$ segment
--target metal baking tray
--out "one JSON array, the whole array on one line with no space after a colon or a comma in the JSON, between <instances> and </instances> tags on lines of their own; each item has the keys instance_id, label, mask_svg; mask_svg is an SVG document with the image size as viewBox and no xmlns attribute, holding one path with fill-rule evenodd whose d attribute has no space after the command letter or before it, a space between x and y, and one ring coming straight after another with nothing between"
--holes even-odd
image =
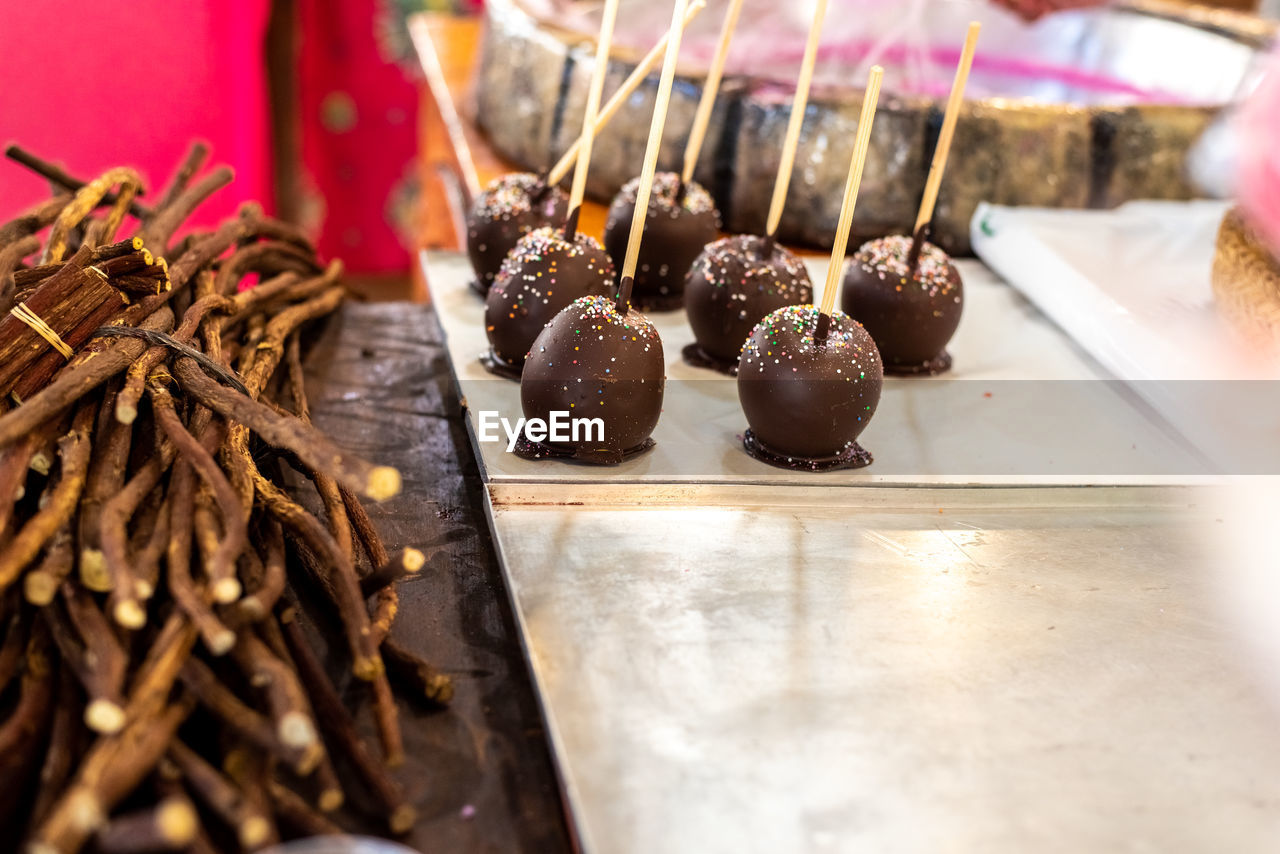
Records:
<instances>
[{"instance_id":1,"label":"metal baking tray","mask_svg":"<svg viewBox=\"0 0 1280 854\"><path fill-rule=\"evenodd\" d=\"M531 485L599 486L624 484L670 494L669 487L1040 486L1169 485L1212 481L1211 468L1171 427L979 262L960 261L966 289L966 311L950 348L956 367L947 377L888 380L878 411L859 440L876 458L867 468L818 474L780 469L755 460L742 449L741 435L747 424L738 403L735 380L683 363L679 351L694 339L682 312L650 314L662 337L666 361L667 392L652 451L611 468L553 461L527 461L507 452L504 443L474 443L484 477L498 498L523 495ZM513 422L521 415L518 383L488 374L478 360L487 347L481 299L468 287L472 273L461 253L424 251L423 266L475 441L479 412L493 411ZM825 261L808 261L815 282L823 281Z\"/></svg>"},{"instance_id":2,"label":"metal baking tray","mask_svg":"<svg viewBox=\"0 0 1280 854\"><path fill-rule=\"evenodd\" d=\"M864 438L880 459L864 471L812 476L770 468L745 456L735 438L742 422L732 382L686 366L677 358L690 333L680 314L653 316L664 339L669 378L703 396L700 419L691 407L667 408L651 455L614 468L523 462L489 445L478 445L492 530L537 688L576 837L587 854L773 851L1069 851L1114 849L1271 851L1280 803L1270 770L1280 758L1280 739L1255 678L1205 584L1206 533L1214 530L1222 496L1199 477L1047 475L972 476L883 473L895 459L928 466L928 438L952 450L976 444L994 421L933 407L932 393L970 386L988 404L1013 384L1092 387L1117 396L1113 429L1078 441L1108 440L1110 454L1150 442L1147 453L1186 452L1179 439L1015 292L974 261L962 264L969 303L953 348L957 379L892 383ZM474 437L474 411L483 406L518 412L518 385L488 376L476 360L486 343L466 261L455 253L425 253L422 259ZM1039 438L1033 427L1005 413L1030 445ZM692 455L703 473L688 473Z\"/></svg>"}]
</instances>

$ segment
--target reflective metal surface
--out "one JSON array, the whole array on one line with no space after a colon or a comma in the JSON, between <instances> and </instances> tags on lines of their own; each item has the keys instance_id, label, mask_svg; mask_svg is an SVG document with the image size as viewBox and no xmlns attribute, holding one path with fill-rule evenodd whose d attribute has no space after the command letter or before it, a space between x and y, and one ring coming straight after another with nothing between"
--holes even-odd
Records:
<instances>
[{"instance_id":1,"label":"reflective metal surface","mask_svg":"<svg viewBox=\"0 0 1280 854\"><path fill-rule=\"evenodd\" d=\"M1221 529L1222 494L1210 487L1082 487L956 488L736 480L676 482L565 470L540 478L507 473L486 454L491 521L577 831L587 854L798 852L1218 852L1271 854L1280 833L1280 706L1269 708L1226 608L1220 610L1205 533ZM431 254L427 271L464 396L491 384L474 374L479 305L448 255ZM1025 306L997 327L1041 342L1035 369L1056 377L1097 368ZM997 305L1000 287L974 264L964 274ZM1008 368L993 338L990 369Z\"/></svg>"},{"instance_id":2,"label":"reflective metal surface","mask_svg":"<svg viewBox=\"0 0 1280 854\"><path fill-rule=\"evenodd\" d=\"M1144 493L1147 506L1124 506L1134 495L1095 489L1092 506L1077 491L995 490L1004 508L984 509L971 492L896 490L898 507L865 506L851 493L839 505L646 507L498 506L493 519L576 820L589 853L834 851L917 852L1273 852L1280 833L1280 721L1252 683L1226 622L1213 606L1197 537L1214 519L1196 508L1200 493Z\"/></svg>"}]
</instances>

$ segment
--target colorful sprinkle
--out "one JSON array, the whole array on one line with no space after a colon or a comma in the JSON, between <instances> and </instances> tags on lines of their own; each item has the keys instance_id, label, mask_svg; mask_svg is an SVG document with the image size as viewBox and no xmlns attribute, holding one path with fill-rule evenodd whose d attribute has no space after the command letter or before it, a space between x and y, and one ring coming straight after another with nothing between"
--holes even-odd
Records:
<instances>
[{"instance_id":1,"label":"colorful sprinkle","mask_svg":"<svg viewBox=\"0 0 1280 854\"><path fill-rule=\"evenodd\" d=\"M908 261L912 240L910 236L892 235L867 242L860 247L853 257L853 262L861 265L864 272L878 275L881 280L897 279L895 289L899 291L908 283L909 266ZM956 288L956 279L949 256L942 249L926 241L921 253L914 282L931 297L950 295Z\"/></svg>"}]
</instances>

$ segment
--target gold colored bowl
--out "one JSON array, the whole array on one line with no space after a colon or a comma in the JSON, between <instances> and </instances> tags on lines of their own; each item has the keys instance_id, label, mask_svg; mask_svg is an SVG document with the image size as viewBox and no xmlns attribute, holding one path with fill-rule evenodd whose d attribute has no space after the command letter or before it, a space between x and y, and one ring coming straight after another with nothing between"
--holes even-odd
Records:
<instances>
[{"instance_id":1,"label":"gold colored bowl","mask_svg":"<svg viewBox=\"0 0 1280 854\"><path fill-rule=\"evenodd\" d=\"M979 202L1071 208L1109 208L1132 199L1188 199L1195 195L1187 175L1187 154L1211 121L1251 78L1254 59L1272 37L1275 26L1246 15L1152 0L1139 0L1085 12L1051 16L1029 32L1036 40L1026 44L995 26L985 28L979 54L1031 61L1047 55L1057 66L1106 77L1143 91L1169 93L1165 103L1082 90L1068 79L988 78L976 64L935 213L935 239L955 254L969 252L968 225ZM593 61L590 12L569 30L545 10L552 0L490 0L476 84L476 117L497 151L531 171L546 168L576 139ZM783 74L789 64L764 65L726 75L695 175L715 196L728 232L758 232L762 229L781 152L793 82ZM808 109L780 238L813 246L831 245L863 94L842 81L861 79L832 59L820 68ZM853 242L911 228L922 192L946 97L893 94L887 73L853 227ZM597 141L587 192L605 201L639 171L656 90L656 74L643 84ZM682 62L672 96L659 168L676 171L705 76L698 62ZM623 0L616 40L634 39L670 7L645 0ZM622 47L614 52L604 89L611 93L632 68L639 52ZM936 14L991 15L987 4L937 3ZM704 35L718 29L722 4L714 1L693 26ZM947 44L955 22L932 20L931 44ZM784 8L761 1L759 14Z\"/></svg>"},{"instance_id":2,"label":"gold colored bowl","mask_svg":"<svg viewBox=\"0 0 1280 854\"><path fill-rule=\"evenodd\" d=\"M1238 208L1233 208L1226 216L1219 231L1211 277L1213 290L1218 309L1249 346L1271 356L1280 356L1280 262L1249 226Z\"/></svg>"}]
</instances>

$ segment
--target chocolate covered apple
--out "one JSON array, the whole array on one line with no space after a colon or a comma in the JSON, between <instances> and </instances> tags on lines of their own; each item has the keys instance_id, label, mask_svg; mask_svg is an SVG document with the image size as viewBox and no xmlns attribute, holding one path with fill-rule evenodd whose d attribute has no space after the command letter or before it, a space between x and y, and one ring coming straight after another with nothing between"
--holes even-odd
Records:
<instances>
[{"instance_id":1,"label":"chocolate covered apple","mask_svg":"<svg viewBox=\"0 0 1280 854\"><path fill-rule=\"evenodd\" d=\"M958 327L963 305L963 289L960 276L947 254L929 242L927 238L976 47L980 24L970 23L932 159L917 218L910 237L890 236L866 242L848 263L844 278L842 304L844 311L865 325L878 345L888 374L938 374L951 368L951 358L944 348Z\"/></svg>"},{"instance_id":2,"label":"chocolate covered apple","mask_svg":"<svg viewBox=\"0 0 1280 854\"><path fill-rule=\"evenodd\" d=\"M480 360L490 371L513 378L519 377L530 346L556 314L580 296L612 294L614 290L613 265L597 241L577 230L594 140L594 135L608 57L619 0L606 0L597 45L595 68L586 99L583 126L586 130L577 145L574 177L568 201L569 215L561 227L548 226L533 230L517 243L505 260L486 300L485 327L491 350Z\"/></svg>"},{"instance_id":3,"label":"chocolate covered apple","mask_svg":"<svg viewBox=\"0 0 1280 854\"><path fill-rule=\"evenodd\" d=\"M643 310L662 311L679 309L683 303L686 275L705 245L715 240L719 233L720 217L710 193L693 178L716 99L733 36L743 5L742 0L730 0L685 147L681 172L655 173L647 197L644 239L635 264L633 302ZM618 268L623 268L630 241L642 179L638 177L624 184L611 203L604 236L604 245Z\"/></svg>"},{"instance_id":4,"label":"chocolate covered apple","mask_svg":"<svg viewBox=\"0 0 1280 854\"><path fill-rule=\"evenodd\" d=\"M755 326L741 351L736 388L749 426L743 437L744 449L755 458L776 466L814 471L865 466L873 460L857 440L878 408L884 372L876 345L863 326L833 307L839 279L839 262L845 252L866 157L883 71L875 65L870 72L821 304L788 306L773 311Z\"/></svg>"},{"instance_id":5,"label":"chocolate covered apple","mask_svg":"<svg viewBox=\"0 0 1280 854\"><path fill-rule=\"evenodd\" d=\"M685 309L696 341L683 350L684 361L696 366L707 367L732 375L737 373L742 346L758 322L777 308L811 302L813 291L808 272L799 258L771 239L752 235L738 235L716 241L706 246L691 268L685 285Z\"/></svg>"},{"instance_id":6,"label":"chocolate covered apple","mask_svg":"<svg viewBox=\"0 0 1280 854\"><path fill-rule=\"evenodd\" d=\"M963 289L961 277L947 254L932 243L923 243L917 259L911 257L913 238L904 236L890 236L866 242L846 263L842 291L842 309L864 325L879 347L887 374L937 374L951 368L951 357L944 349L958 327L963 307Z\"/></svg>"},{"instance_id":7,"label":"chocolate covered apple","mask_svg":"<svg viewBox=\"0 0 1280 854\"><path fill-rule=\"evenodd\" d=\"M548 324L532 345L521 379L521 399L527 430L516 451L527 458L563 458L602 464L617 464L654 446L651 434L660 417L665 386L665 364L662 343L654 326L631 306L634 273L644 231L645 218L673 82L680 41L679 22L684 19L687 0L676 0L672 24L637 192L636 207L616 298L589 296L575 300ZM589 428L563 437L531 435L530 421L548 424L564 416Z\"/></svg>"},{"instance_id":8,"label":"chocolate covered apple","mask_svg":"<svg viewBox=\"0 0 1280 854\"><path fill-rule=\"evenodd\" d=\"M842 312L834 311L823 325L820 308L806 304L776 309L757 325L741 350L737 386L740 400L749 425L743 445L755 458L786 468L816 471L865 466L873 459L856 441L876 411L881 392L883 374L878 349L863 327Z\"/></svg>"},{"instance_id":9,"label":"chocolate covered apple","mask_svg":"<svg viewBox=\"0 0 1280 854\"><path fill-rule=\"evenodd\" d=\"M662 311L678 309L683 303L686 275L705 245L715 240L719 233L720 219L710 194L696 182L683 183L680 174L665 172L656 175L648 207L644 238L637 264L633 302L643 310ZM604 246L616 265L620 267L626 254L630 225L635 215L636 197L639 178L625 184L611 203L604 235Z\"/></svg>"},{"instance_id":10,"label":"chocolate covered apple","mask_svg":"<svg viewBox=\"0 0 1280 854\"><path fill-rule=\"evenodd\" d=\"M530 232L517 245L505 262L486 298L485 329L491 348L483 361L490 370L501 375L518 378L534 341L553 318L577 298L585 296L611 296L615 290L615 272L612 262L596 240L579 232L569 239L564 228L545 227Z\"/></svg>"},{"instance_id":11,"label":"chocolate covered apple","mask_svg":"<svg viewBox=\"0 0 1280 854\"><path fill-rule=\"evenodd\" d=\"M467 251L475 276L473 287L483 295L487 293L507 256L527 233L543 226L562 223L568 211L568 196L557 187L549 186L543 178L529 173L510 173L491 183L476 199L467 217Z\"/></svg>"},{"instance_id":12,"label":"chocolate covered apple","mask_svg":"<svg viewBox=\"0 0 1280 854\"><path fill-rule=\"evenodd\" d=\"M567 413L570 419L600 420L598 431L593 424L568 441L520 442L516 452L531 458L565 458L600 464L616 464L653 446L650 436L661 414L665 382L665 368L662 344L655 327L640 313L626 305L620 311L615 297L581 297L557 315L535 340L521 379L521 400L524 417L550 423L553 413Z\"/></svg>"}]
</instances>

